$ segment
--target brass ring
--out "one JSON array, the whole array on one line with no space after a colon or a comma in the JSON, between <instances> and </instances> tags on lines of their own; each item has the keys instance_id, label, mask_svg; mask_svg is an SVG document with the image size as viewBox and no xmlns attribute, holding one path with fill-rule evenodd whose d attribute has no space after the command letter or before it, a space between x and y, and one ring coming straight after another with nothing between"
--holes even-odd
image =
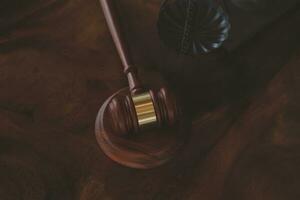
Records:
<instances>
[{"instance_id":1,"label":"brass ring","mask_svg":"<svg viewBox=\"0 0 300 200\"><path fill-rule=\"evenodd\" d=\"M149 92L146 92L141 94L135 95L133 95L132 98L136 113L139 126L142 128L146 127L150 125L156 124L157 120L157 118L152 98Z\"/></svg>"}]
</instances>

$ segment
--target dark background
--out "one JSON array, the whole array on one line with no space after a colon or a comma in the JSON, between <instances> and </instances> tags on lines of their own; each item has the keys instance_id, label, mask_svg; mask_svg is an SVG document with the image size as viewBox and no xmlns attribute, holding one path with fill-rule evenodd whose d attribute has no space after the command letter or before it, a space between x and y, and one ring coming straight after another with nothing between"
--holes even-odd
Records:
<instances>
[{"instance_id":1,"label":"dark background","mask_svg":"<svg viewBox=\"0 0 300 200\"><path fill-rule=\"evenodd\" d=\"M193 57L180 56L163 46L159 41L156 28L156 22L161 0L119 0L118 6L135 61L140 67L142 76L145 82L154 84L159 81L161 72L174 89L184 100L184 105L192 119L192 131L190 141L174 160L163 166L150 170L135 170L120 166L107 158L98 147L94 134L94 121L99 108L108 96L126 85L118 57L103 18L100 6L97 0L30 0L26 1L12 0L3 0L0 6L0 185L0 200L28 200L52 199L57 200L132 199L167 199L244 200L257 199L284 200L299 199L300 173L299 123L300 51L300 8L297 4L279 17L262 26L252 34L232 49L222 48L210 54Z\"/></svg>"}]
</instances>

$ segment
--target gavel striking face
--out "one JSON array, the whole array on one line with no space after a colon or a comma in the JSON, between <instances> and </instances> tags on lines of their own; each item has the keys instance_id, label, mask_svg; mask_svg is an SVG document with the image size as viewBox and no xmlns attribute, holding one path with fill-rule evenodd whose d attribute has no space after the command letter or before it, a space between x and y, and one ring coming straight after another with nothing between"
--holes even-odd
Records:
<instances>
[{"instance_id":1,"label":"gavel striking face","mask_svg":"<svg viewBox=\"0 0 300 200\"><path fill-rule=\"evenodd\" d=\"M173 126L180 118L180 110L177 102L174 96L166 87L162 87L160 90L144 89L138 77L136 68L132 63L126 43L122 35L120 27L112 0L100 0L107 23L108 26L124 68L124 73L127 77L129 85L129 93L125 96L118 96L114 97L109 104L109 111L111 119L114 128L114 132L120 136L125 136L131 134L137 134L150 127L154 127Z\"/></svg>"}]
</instances>

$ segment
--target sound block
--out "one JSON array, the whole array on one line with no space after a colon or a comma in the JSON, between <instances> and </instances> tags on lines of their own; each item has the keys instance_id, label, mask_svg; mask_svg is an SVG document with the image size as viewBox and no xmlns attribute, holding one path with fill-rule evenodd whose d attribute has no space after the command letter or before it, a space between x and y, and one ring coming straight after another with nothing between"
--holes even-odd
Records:
<instances>
[{"instance_id":1,"label":"sound block","mask_svg":"<svg viewBox=\"0 0 300 200\"><path fill-rule=\"evenodd\" d=\"M108 106L112 99L120 95L124 97L130 93L128 87L120 90L107 99L100 109L97 116L95 126L95 132L98 144L106 155L117 163L128 167L140 169L147 169L156 167L161 165L172 159L184 145L188 137L189 133L185 120L181 120L175 127L169 128L160 128L154 127L136 134L130 134L127 136L121 136L114 132L111 118L108 112Z\"/></svg>"}]
</instances>

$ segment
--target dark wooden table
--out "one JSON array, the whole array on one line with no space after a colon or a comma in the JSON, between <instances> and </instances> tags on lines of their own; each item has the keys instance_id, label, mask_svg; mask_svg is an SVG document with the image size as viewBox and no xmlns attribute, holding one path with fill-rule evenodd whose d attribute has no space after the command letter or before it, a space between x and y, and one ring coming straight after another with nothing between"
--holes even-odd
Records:
<instances>
[{"instance_id":1,"label":"dark wooden table","mask_svg":"<svg viewBox=\"0 0 300 200\"><path fill-rule=\"evenodd\" d=\"M94 120L100 106L111 93L127 84L120 69L120 63L109 34L97 0L69 0L65 1L47 0L30 0L23 4L16 0L5 0L0 10L0 125L0 200L32 200L49 199L53 200L146 199L164 200L168 199L241 200L256 199L285 200L300 199L300 170L299 124L300 118L299 94L300 86L300 8L295 8L238 48L231 52L221 49L209 55L194 57L177 56L160 44L155 27L160 0L120 0L119 5L122 18L136 63L141 67L141 73L146 82L155 84L160 79L159 72L163 73L165 78L185 101L184 105L192 120L192 132L189 142L180 154L171 162L166 165L150 170L136 170L123 167L111 161L100 150L94 137Z\"/></svg>"}]
</instances>

